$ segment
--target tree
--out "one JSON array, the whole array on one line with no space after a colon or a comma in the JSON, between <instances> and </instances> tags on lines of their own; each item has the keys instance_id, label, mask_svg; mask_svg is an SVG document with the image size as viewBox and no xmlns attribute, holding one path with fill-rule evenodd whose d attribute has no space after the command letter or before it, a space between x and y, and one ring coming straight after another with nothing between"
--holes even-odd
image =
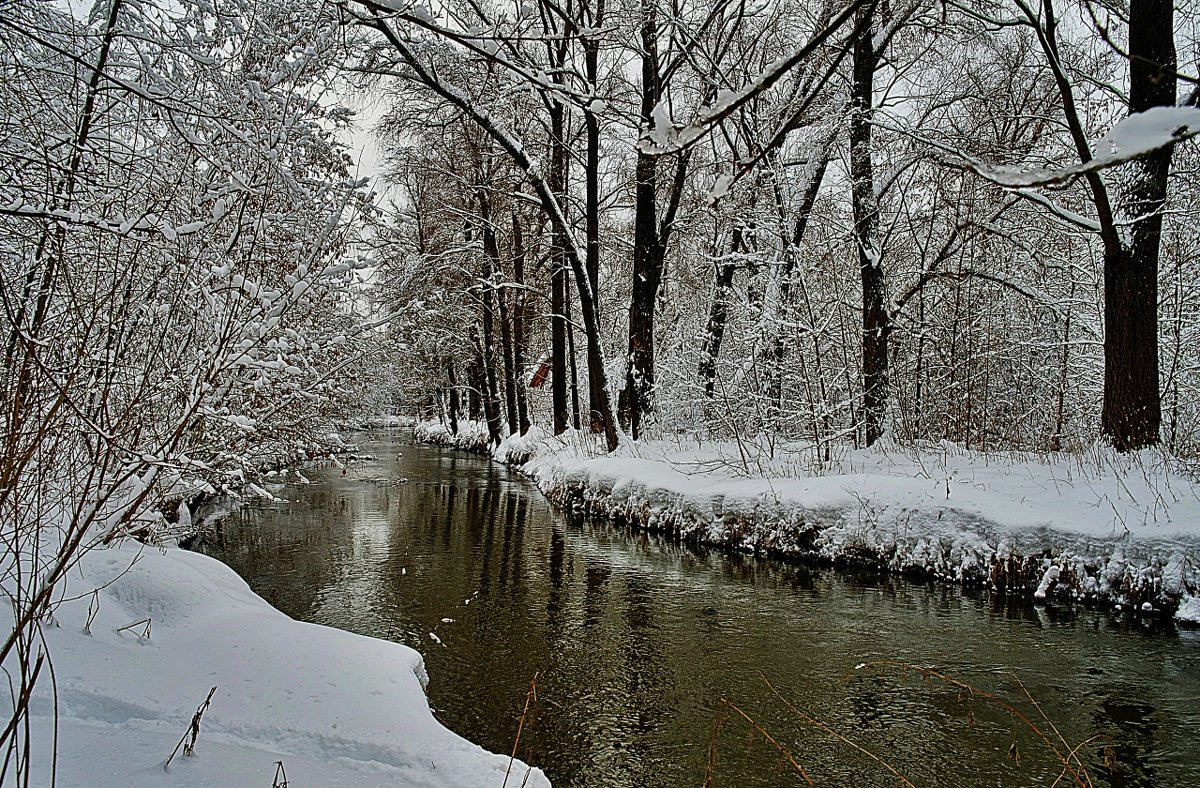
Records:
<instances>
[{"instance_id":1,"label":"tree","mask_svg":"<svg viewBox=\"0 0 1200 788\"><path fill-rule=\"evenodd\" d=\"M588 401L597 405L605 358L625 357L618 419L643 438L650 415L663 429L707 429L773 453L783 436L812 441L815 461L839 440L874 443L889 429L898 440L949 439L973 448L1084 446L1096 425L1115 424L1121 386L1155 389L1150 373L1122 372L1118 349L1137 334L1141 361L1153 361L1152 330L1122 328L1121 308L1144 316L1154 275L1121 285L1122 263L1146 258L1156 233L1181 248L1164 201L1170 183L1148 149L1115 153L1089 143L1121 113L1142 124L1132 105L1172 111L1159 79L1129 72L1130 81L1159 88L1158 105L1111 87L1127 78L1116 52L1088 42L1084 25L1056 25L1053 5L1016 6L1020 19L1005 18L1003 2L952 7L859 0L808 7L786 0L755 8L735 1L675 7L648 0L622 5L590 1L568 7L549 1L513 8L454 5L454 13L392 12L360 3L360 20L383 35L363 67L402 81L480 129L511 164L514 179L490 191L492 216L507 216L518 203L525 221L496 228L491 284L509 429L518 410L516 296L549 301L547 325L530 331L533 346L547 334L558 397L533 394L530 411L565 430L578 410L572 313L580 318L587 350ZM1178 292L1171 299L1175 355L1167 384L1177 404L1191 374L1180 358L1187 319ZM1174 77L1169 55L1134 37L1120 58L1158 65L1157 76ZM1190 115L1150 112L1179 120L1155 151L1193 135ZM1103 325L1099 280L1115 283ZM1114 237L1125 255L1102 268ZM1175 288L1187 275L1172 251ZM1092 25L1112 47L1120 47L1099 20ZM1103 416L1095 403L1102 388L1110 393ZM529 272L501 272L519 257ZM1108 353L1093 341L1107 325ZM437 361L436 386L446 386L443 361ZM1107 220L1093 185L1106 189ZM603 426L602 408L592 408L592 425ZM450 199L478 219L481 209Z\"/></svg>"},{"instance_id":2,"label":"tree","mask_svg":"<svg viewBox=\"0 0 1200 788\"><path fill-rule=\"evenodd\" d=\"M1022 0L1015 1L1026 23L1034 28L1058 90L1062 110L1096 213L1096 230L1103 246L1104 266L1105 371L1101 432L1122 452L1158 444L1161 419L1158 346L1158 263L1162 218L1173 144L1165 144L1131 164L1122 206L1116 202L1100 168L1088 167L1096 158L1087 134L1059 45L1058 17L1052 0L1043 0L1038 11ZM1137 113L1175 104L1174 4L1157 0L1135 0L1129 7L1129 113ZM1122 223L1130 224L1129 239L1123 238ZM1129 218L1122 220L1122 207Z\"/></svg>"},{"instance_id":3,"label":"tree","mask_svg":"<svg viewBox=\"0 0 1200 788\"><path fill-rule=\"evenodd\" d=\"M1132 450L1159 443L1161 418L1158 337L1158 270L1160 242L1173 145L1167 145L1132 164L1127 187L1126 212L1131 225L1129 242L1110 249L1112 229L1103 231L1105 242L1105 376L1101 429L1119 450ZM1160 106L1174 106L1176 99L1176 57L1174 37L1174 4L1169 0L1132 0L1129 11L1129 113L1141 113Z\"/></svg>"},{"instance_id":4,"label":"tree","mask_svg":"<svg viewBox=\"0 0 1200 788\"><path fill-rule=\"evenodd\" d=\"M857 32L853 39L850 120L850 172L854 213L854 234L860 274L862 305L862 361L864 438L867 446L874 444L883 434L888 401L888 346L891 329L885 306L887 296L883 262L883 252L879 237L879 211L874 172L871 133L871 113L874 102L874 77L883 53L875 40L880 26L875 22L876 7L871 4L861 11L856 21Z\"/></svg>"},{"instance_id":5,"label":"tree","mask_svg":"<svg viewBox=\"0 0 1200 788\"><path fill-rule=\"evenodd\" d=\"M0 466L0 527L6 544L0 585L13 613L13 628L0 647L0 659L13 673L11 708L0 738L5 757L2 778L28 783L32 747L27 721L32 690L49 673L50 657L40 631L66 593L72 570L89 551L120 538L157 541L171 532L167 515L194 495L237 483L261 467L318 446L320 426L360 397L355 336L363 330L348 307L353 260L345 260L353 216L367 204L331 131L346 118L340 109L320 100L334 75L336 27L330 13L285 3L259 10L259 28L247 30L233 9L186 3L163 7L109 0L86 22L38 2L9 2L0 23L0 104L6 107L0 141L0 301L6 346L0 376L4 449Z\"/></svg>"},{"instance_id":6,"label":"tree","mask_svg":"<svg viewBox=\"0 0 1200 788\"><path fill-rule=\"evenodd\" d=\"M558 168L552 165L549 173L543 173L516 131L501 118L480 104L462 87L452 82L445 69L454 58L445 53L441 62L422 57L433 52L408 35L408 30L425 30L434 37L465 44L482 54L482 48L470 40L475 34L463 34L433 24L426 14L417 12L397 13L368 0L358 2L365 11L359 19L362 24L379 32L388 48L387 55L396 59L386 64L371 62L360 68L397 75L422 86L467 117L504 152L530 185L552 228L577 289L584 327L590 374L597 376L597 390L604 392L600 402L595 404L603 423L606 444L611 451L620 443L614 411L610 403L596 298L587 275L586 252L578 242L564 205L556 174ZM517 64L505 61L505 65L522 79L537 81ZM393 27L393 20L411 26L402 33ZM554 95L553 105L565 96L565 86ZM375 58L385 57L385 51L379 50L372 53ZM495 63L498 46L489 57ZM542 71L542 84L548 84Z\"/></svg>"}]
</instances>

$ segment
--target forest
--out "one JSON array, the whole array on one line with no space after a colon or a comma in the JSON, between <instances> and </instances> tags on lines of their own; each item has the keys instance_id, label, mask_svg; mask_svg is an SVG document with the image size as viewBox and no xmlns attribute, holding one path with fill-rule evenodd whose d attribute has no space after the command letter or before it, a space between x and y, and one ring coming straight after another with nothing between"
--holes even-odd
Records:
<instances>
[{"instance_id":1,"label":"forest","mask_svg":"<svg viewBox=\"0 0 1200 788\"><path fill-rule=\"evenodd\" d=\"M741 461L780 454L818 475L846 451L881 445L1078 456L1090 451L1153 452L1190 477L1200 456L1200 222L1200 31L1195 0L520 0L282 0L264 5L250 0L0 0L0 394L5 448L0 463L1 583L13 623L0 651L9 682L0 779L33 780L35 688L53 672L45 633L89 553L131 538L158 545L188 531L196 499L258 487L265 473L340 449L337 430L383 412L440 421L451 434L468 422L484 425L490 444L531 430L590 436L599 455L653 439L736 443ZM351 142L371 136L382 155L378 171L359 165Z\"/></svg>"},{"instance_id":2,"label":"forest","mask_svg":"<svg viewBox=\"0 0 1200 788\"><path fill-rule=\"evenodd\" d=\"M1192 453L1194 362L1189 351L1195 149L1171 144L1195 133L1196 82L1177 70L1171 4L1098 5L784 4L730 3L689 7L579 5L568 8L470 9L440 20L414 12L419 40L401 38L390 20L372 20L388 43L362 69L390 74L388 111L379 129L396 195L393 218L375 233L384 304L404 311L393 324L409 348L401 391L453 425L460 412L487 421L494 440L526 428L533 413L559 431L583 426L608 440L681 432L805 441L816 465L837 445L870 445L885 434L901 442L946 441L980 450L1079 451L1100 440L1126 451L1162 443L1180 457Z\"/></svg>"}]
</instances>

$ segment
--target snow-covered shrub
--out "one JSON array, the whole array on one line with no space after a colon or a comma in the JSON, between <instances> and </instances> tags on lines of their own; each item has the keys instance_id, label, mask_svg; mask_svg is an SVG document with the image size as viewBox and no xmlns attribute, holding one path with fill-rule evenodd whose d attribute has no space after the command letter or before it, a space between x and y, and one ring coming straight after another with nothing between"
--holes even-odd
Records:
<instances>
[{"instance_id":1,"label":"snow-covered shrub","mask_svg":"<svg viewBox=\"0 0 1200 788\"><path fill-rule=\"evenodd\" d=\"M158 503L244 480L258 465L321 449L324 423L355 402L359 328L349 288L355 262L345 257L351 222L366 200L333 136L345 113L319 100L332 79L339 33L331 10L306 4L275 3L246 17L232 6L185 2L163 5L109 0L83 20L46 3L18 0L4 7L6 44L0 51L0 270L1 399L4 403L4 450L0 464L0 533L5 541L0 585L14 619L0 661L13 678L11 721L0 737L0 748L20 772L28 747L20 721L45 664L39 630L65 595L90 590L66 587L71 570L89 549L131 535L152 540L164 521Z\"/></svg>"}]
</instances>

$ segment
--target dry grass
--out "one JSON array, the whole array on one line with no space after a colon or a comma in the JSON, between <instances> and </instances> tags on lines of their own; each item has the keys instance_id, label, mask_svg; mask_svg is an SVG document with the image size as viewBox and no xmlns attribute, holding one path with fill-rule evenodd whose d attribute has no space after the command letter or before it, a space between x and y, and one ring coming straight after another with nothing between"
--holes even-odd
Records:
<instances>
[{"instance_id":1,"label":"dry grass","mask_svg":"<svg viewBox=\"0 0 1200 788\"><path fill-rule=\"evenodd\" d=\"M1078 788L1095 788L1094 780L1082 756L1094 747L1101 747L1101 759L1106 769L1116 767L1114 750L1108 735L1093 736L1075 744L1069 742L1023 682L1014 673L1013 677L1022 697L1021 704L930 668L900 661L886 660L858 665L847 679L886 672L915 677L930 685L938 684L957 693L956 702L966 707L965 716L968 726L975 726L975 704L982 704L997 710L1031 734L1038 748L1046 752L1061 769L1056 777L1046 784L1051 788L1067 784ZM783 741L781 736L773 735L757 720L728 698L722 698L715 714L709 742L704 788L712 788L716 781L720 734L732 712L750 727L752 736L758 735L780 755L783 764L808 786L818 786L811 763L806 767ZM774 700L807 729L817 731L865 758L905 788L918 788L917 784L885 757L863 746L811 712L800 707L782 694L764 675L762 681ZM1017 767L1021 765L1022 753L1015 736L1007 749L1007 758ZM972 763L964 765L977 772L986 767Z\"/></svg>"},{"instance_id":2,"label":"dry grass","mask_svg":"<svg viewBox=\"0 0 1200 788\"><path fill-rule=\"evenodd\" d=\"M708 761L703 788L711 788L716 775L717 741L728 711L732 710L750 725L754 731L774 747L788 764L800 775L809 786L816 786L807 772L790 752L762 726L741 708L726 698L722 698L719 704L712 732L710 736Z\"/></svg>"},{"instance_id":3,"label":"dry grass","mask_svg":"<svg viewBox=\"0 0 1200 788\"><path fill-rule=\"evenodd\" d=\"M193 754L200 730L201 722L203 715L210 705L217 688L213 685L204 701L199 705L190 722L189 726L164 764L164 771L169 771L169 767L173 759L182 747L184 757L188 757Z\"/></svg>"},{"instance_id":4,"label":"dry grass","mask_svg":"<svg viewBox=\"0 0 1200 788\"><path fill-rule=\"evenodd\" d=\"M501 788L506 788L519 746L522 733L525 728L530 711L531 703L536 703L537 697L537 683L539 674L535 673L532 679L526 695L523 709L520 717L512 751ZM531 765L527 770L521 785L524 786L528 780L532 770Z\"/></svg>"}]
</instances>

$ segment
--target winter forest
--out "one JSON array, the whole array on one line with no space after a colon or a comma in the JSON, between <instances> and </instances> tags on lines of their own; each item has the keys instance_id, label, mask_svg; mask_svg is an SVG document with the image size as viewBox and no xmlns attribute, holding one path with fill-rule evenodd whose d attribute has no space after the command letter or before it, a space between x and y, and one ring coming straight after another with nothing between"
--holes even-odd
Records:
<instances>
[{"instance_id":1,"label":"winter forest","mask_svg":"<svg viewBox=\"0 0 1200 788\"><path fill-rule=\"evenodd\" d=\"M558 432L582 425L616 440L680 431L806 440L817 464L838 444L871 445L885 433L900 441L946 440L979 449L1078 450L1103 437L1122 450L1163 443L1183 455L1191 446L1188 241L1191 146L1168 147L1191 134L1195 109L1177 109L1175 61L1168 4L1131 7L1129 25L1145 37L1114 40L1122 11L1099 7L811 4L796 7L729 3L693 8L615 7L468 12L458 33L409 11L434 42L407 42L376 20L392 49L371 55L363 70L395 74L383 131L401 207L378 236L384 301L414 315L397 321L410 344L405 390L451 420L464 383L471 413L487 420L494 440L540 417ZM549 385L525 380L528 366L546 365Z\"/></svg>"},{"instance_id":2,"label":"winter forest","mask_svg":"<svg viewBox=\"0 0 1200 788\"><path fill-rule=\"evenodd\" d=\"M347 784L499 784L513 767L404 709L424 706L421 656L333 639L364 676L390 659L407 665L395 711L377 711L340 751L309 748L310 732L270 735L271 703L221 710L222 694L163 700L188 671L161 667L141 644L200 659L185 638L213 622L192 605L235 582L174 545L195 536L203 507L228 498L286 500L274 480L329 461L346 476L355 426L404 421L426 442L469 448L519 467L555 505L755 554L858 561L939 580L1091 601L1200 620L1200 494L1200 145L1200 8L1194 0L323 0L0 0L0 398L5 446L0 464L1 585L11 626L0 652L9 692L0 721L0 785L86 784L102 723L123 726L125 744L96 757L116 770L145 749L160 764L192 717L191 747L210 699L226 755L223 784L270 784L245 772L254 746L320 784L353 775ZM424 741L457 764L432 773L405 754ZM387 766L377 775L330 764L333 752ZM235 630L259 645L278 624L269 617ZM177 785L222 784L190 768L170 772ZM71 689L93 669L112 680L107 691ZM1084 786L1085 765L1073 751L1060 762ZM146 674L163 685L155 701L140 696Z\"/></svg>"}]
</instances>

